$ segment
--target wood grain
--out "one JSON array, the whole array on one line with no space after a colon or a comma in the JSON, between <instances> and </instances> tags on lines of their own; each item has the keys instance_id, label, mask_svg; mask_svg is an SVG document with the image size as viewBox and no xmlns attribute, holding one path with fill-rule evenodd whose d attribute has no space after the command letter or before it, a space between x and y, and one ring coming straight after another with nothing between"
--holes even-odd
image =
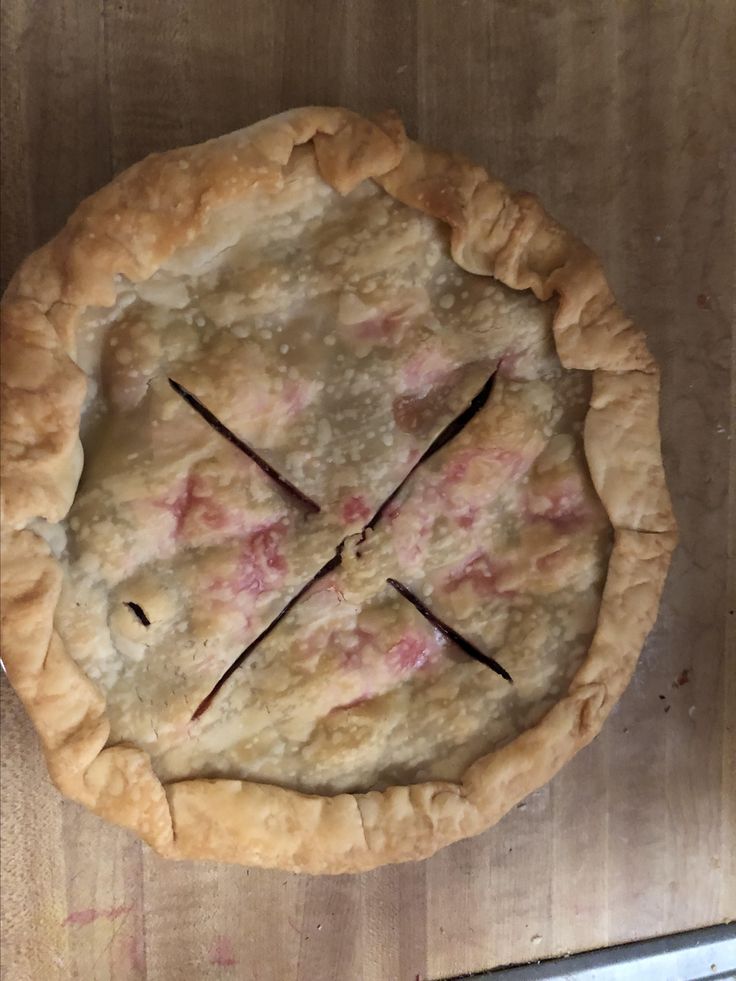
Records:
<instances>
[{"instance_id":1,"label":"wood grain","mask_svg":"<svg viewBox=\"0 0 736 981\"><path fill-rule=\"evenodd\" d=\"M293 105L325 102L372 111L392 104L421 139L471 155L513 185L533 190L602 255L621 302L646 330L663 370L663 443L682 536L659 619L632 685L600 738L555 779L485 835L449 848L428 862L333 880L202 864L167 864L128 836L59 798L46 779L36 739L13 693L3 684L2 822L3 978L11 981L220 979L431 979L713 923L736 916L735 654L734 573L736 470L733 460L735 349L732 345L734 244L734 90L728 51L736 51L736 5L730 0L578 0L497 0L349 0L215 0L188 4L185 0L4 0L2 51L2 254L4 282L23 255L52 235L81 198L148 152L217 135ZM686 667L690 682L678 687L674 681Z\"/></svg>"}]
</instances>

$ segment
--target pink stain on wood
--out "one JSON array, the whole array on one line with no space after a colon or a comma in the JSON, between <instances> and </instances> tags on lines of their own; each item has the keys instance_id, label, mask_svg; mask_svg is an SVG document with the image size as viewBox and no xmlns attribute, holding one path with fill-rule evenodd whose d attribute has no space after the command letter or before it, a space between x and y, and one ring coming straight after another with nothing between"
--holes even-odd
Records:
<instances>
[{"instance_id":1,"label":"pink stain on wood","mask_svg":"<svg viewBox=\"0 0 736 981\"><path fill-rule=\"evenodd\" d=\"M222 967L227 967L234 966L238 963L231 940L224 936L218 935L215 939L210 949L209 960L211 964Z\"/></svg>"},{"instance_id":2,"label":"pink stain on wood","mask_svg":"<svg viewBox=\"0 0 736 981\"><path fill-rule=\"evenodd\" d=\"M125 940L131 968L137 973L145 976L146 966L145 949L143 937L140 933L136 933Z\"/></svg>"},{"instance_id":3,"label":"pink stain on wood","mask_svg":"<svg viewBox=\"0 0 736 981\"><path fill-rule=\"evenodd\" d=\"M99 910L92 908L80 910L72 912L62 921L62 925L86 926L100 919L111 922L132 911L133 905L122 905L103 910Z\"/></svg>"}]
</instances>

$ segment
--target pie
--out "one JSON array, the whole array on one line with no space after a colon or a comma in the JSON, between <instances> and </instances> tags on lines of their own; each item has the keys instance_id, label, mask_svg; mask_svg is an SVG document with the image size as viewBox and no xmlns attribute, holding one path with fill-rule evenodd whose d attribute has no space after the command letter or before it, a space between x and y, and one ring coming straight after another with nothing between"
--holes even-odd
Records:
<instances>
[{"instance_id":1,"label":"pie","mask_svg":"<svg viewBox=\"0 0 736 981\"><path fill-rule=\"evenodd\" d=\"M526 194L514 194L476 165L410 141L393 113L367 119L342 109L305 107L207 143L147 158L84 202L55 239L23 262L3 300L3 656L7 673L40 734L51 776L63 793L135 832L165 856L214 859L313 872L345 872L421 857L486 828L552 775L595 735L627 684L654 618L676 534L659 451L658 372L641 333L618 309L596 258Z\"/></svg>"}]
</instances>

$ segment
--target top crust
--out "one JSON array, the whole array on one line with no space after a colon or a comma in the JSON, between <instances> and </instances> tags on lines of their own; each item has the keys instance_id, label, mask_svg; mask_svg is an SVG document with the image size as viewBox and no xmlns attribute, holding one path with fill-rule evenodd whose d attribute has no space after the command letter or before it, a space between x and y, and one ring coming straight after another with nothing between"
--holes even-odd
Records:
<instances>
[{"instance_id":1,"label":"top crust","mask_svg":"<svg viewBox=\"0 0 736 981\"><path fill-rule=\"evenodd\" d=\"M315 872L353 871L430 855L441 846L488 827L527 793L543 783L596 734L627 683L654 619L676 534L659 451L658 372L640 331L619 311L597 260L585 246L554 222L530 194L514 194L476 165L407 140L398 117L389 113L369 120L343 109L309 107L288 112L205 144L148 157L81 204L57 237L25 261L8 287L2 306L3 652L7 672L41 735L52 776L63 791L105 817L132 828L166 856L208 858ZM243 781L192 780L161 786L145 752L121 745L104 748L109 730L104 699L67 653L52 624L63 572L37 531L37 519L59 522L70 508L82 465L79 423L86 385L75 359L77 329L85 309L112 306L121 276L135 284L150 277L175 250L194 240L211 210L242 198L256 185L278 187L295 145L310 143L323 179L343 195L369 177L401 201L449 224L453 259L468 272L493 276L514 289L531 289L539 299L560 297L552 329L562 365L593 372L593 394L583 440L593 482L616 531L595 639L566 696L532 729L471 766L458 784L434 782L364 794L317 797Z\"/></svg>"}]
</instances>

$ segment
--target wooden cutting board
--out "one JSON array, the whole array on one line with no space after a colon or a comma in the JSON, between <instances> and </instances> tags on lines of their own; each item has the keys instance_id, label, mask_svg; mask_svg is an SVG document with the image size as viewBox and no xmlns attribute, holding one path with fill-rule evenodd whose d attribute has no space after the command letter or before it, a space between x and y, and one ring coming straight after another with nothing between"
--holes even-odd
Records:
<instances>
[{"instance_id":1,"label":"wooden cutting board","mask_svg":"<svg viewBox=\"0 0 736 981\"><path fill-rule=\"evenodd\" d=\"M539 193L553 213L600 251L622 304L646 330L663 370L663 441L681 535L661 615L632 684L601 736L555 779L485 835L445 850L428 862L338 878L312 878L207 864L167 864L134 840L59 798L46 779L36 739L12 691L3 683L2 977L8 981L221 979L375 981L434 978L716 923L736 914L734 771L734 579L727 580L727 548L736 490L730 424L734 373L729 350L734 268L733 127L728 52L736 50L734 0L581 1L389 0L198 0L4 0L2 259L6 278L23 255L52 235L79 200L148 152L214 136L296 104L341 103L366 112L394 105L416 136L484 162L503 180Z\"/></svg>"}]
</instances>

